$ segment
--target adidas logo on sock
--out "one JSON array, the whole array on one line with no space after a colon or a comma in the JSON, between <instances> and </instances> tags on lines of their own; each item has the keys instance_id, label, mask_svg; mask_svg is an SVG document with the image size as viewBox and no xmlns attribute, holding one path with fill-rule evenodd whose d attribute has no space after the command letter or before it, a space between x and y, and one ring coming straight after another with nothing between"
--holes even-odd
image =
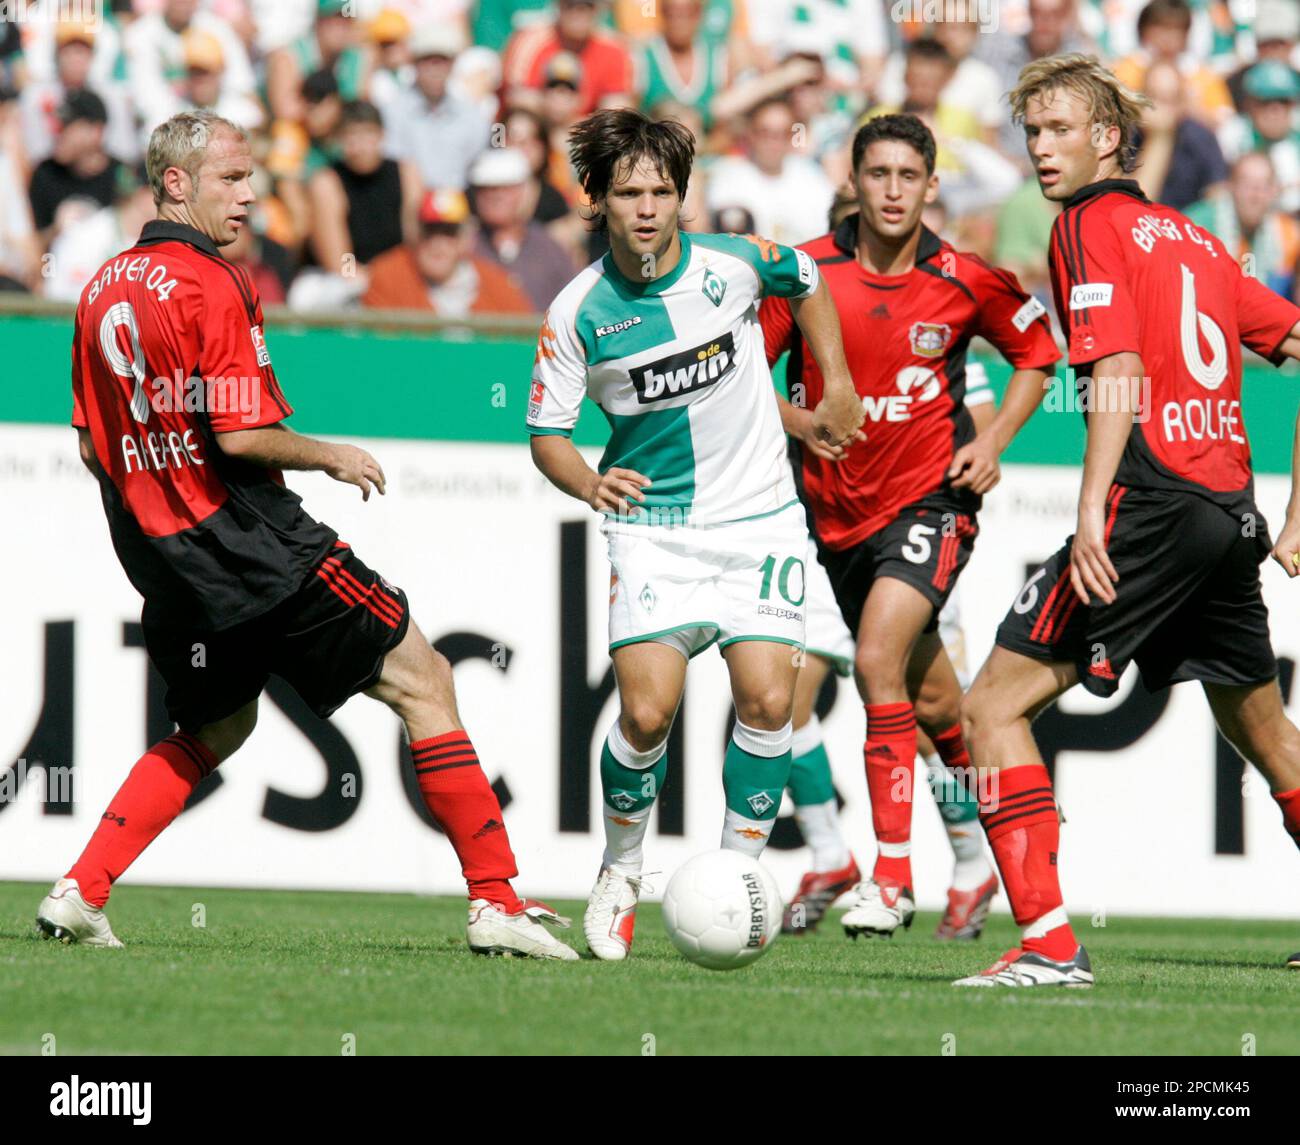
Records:
<instances>
[{"instance_id":1,"label":"adidas logo on sock","mask_svg":"<svg viewBox=\"0 0 1300 1145\"><path fill-rule=\"evenodd\" d=\"M485 823L472 837L478 839L483 837L490 833L504 829L504 824L494 818L490 818Z\"/></svg>"}]
</instances>

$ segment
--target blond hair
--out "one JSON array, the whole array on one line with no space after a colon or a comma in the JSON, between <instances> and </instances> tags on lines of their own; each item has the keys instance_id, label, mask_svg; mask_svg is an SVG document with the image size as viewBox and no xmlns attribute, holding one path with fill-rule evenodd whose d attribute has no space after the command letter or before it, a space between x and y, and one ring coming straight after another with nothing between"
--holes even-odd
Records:
<instances>
[{"instance_id":1,"label":"blond hair","mask_svg":"<svg viewBox=\"0 0 1300 1145\"><path fill-rule=\"evenodd\" d=\"M1028 64L1021 70L1016 87L1009 95L1013 121L1023 125L1029 100L1036 98L1043 99L1056 91L1066 91L1079 97L1086 106L1090 123L1119 127L1120 141L1117 157L1122 173L1130 173L1136 165L1137 149L1133 139L1144 109L1153 105L1147 96L1130 91L1094 57L1076 53L1044 57Z\"/></svg>"},{"instance_id":2,"label":"blond hair","mask_svg":"<svg viewBox=\"0 0 1300 1145\"><path fill-rule=\"evenodd\" d=\"M197 189L198 175L209 143L218 132L227 131L241 139L246 138L244 131L231 121L209 110L179 112L155 128L151 134L147 150L146 169L155 204L162 204L165 194L162 177L168 168L176 167L186 171Z\"/></svg>"}]
</instances>

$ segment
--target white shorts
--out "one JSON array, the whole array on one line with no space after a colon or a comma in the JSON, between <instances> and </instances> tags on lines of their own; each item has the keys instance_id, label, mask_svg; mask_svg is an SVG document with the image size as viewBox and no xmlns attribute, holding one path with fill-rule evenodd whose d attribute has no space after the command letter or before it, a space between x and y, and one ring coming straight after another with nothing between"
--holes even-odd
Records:
<instances>
[{"instance_id":1,"label":"white shorts","mask_svg":"<svg viewBox=\"0 0 1300 1145\"><path fill-rule=\"evenodd\" d=\"M805 646L806 560L810 545L803 506L796 502L775 513L745 521L712 526L637 526L606 518L600 529L607 536L611 573L609 649L653 640L676 648L688 659L716 642L721 649L737 641L758 640Z\"/></svg>"},{"instance_id":2,"label":"white shorts","mask_svg":"<svg viewBox=\"0 0 1300 1145\"><path fill-rule=\"evenodd\" d=\"M847 676L852 673L855 654L855 646L852 636L843 619L825 568L818 558L815 543L810 541L805 562L808 586L807 598L806 647L808 653L817 655L828 661L839 676Z\"/></svg>"}]
</instances>

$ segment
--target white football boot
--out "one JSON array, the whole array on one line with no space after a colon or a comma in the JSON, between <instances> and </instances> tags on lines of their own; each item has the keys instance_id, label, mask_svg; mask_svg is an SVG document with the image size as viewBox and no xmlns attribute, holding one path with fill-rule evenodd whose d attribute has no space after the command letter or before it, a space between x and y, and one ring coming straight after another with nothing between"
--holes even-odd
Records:
<instances>
[{"instance_id":1,"label":"white football boot","mask_svg":"<svg viewBox=\"0 0 1300 1145\"><path fill-rule=\"evenodd\" d=\"M507 914L502 906L484 899L470 901L467 932L470 949L476 954L516 956L569 961L578 960L578 953L550 933L542 923L549 923L565 929L571 925L571 920L561 916L547 905L530 899L524 901L522 910L515 914Z\"/></svg>"},{"instance_id":2,"label":"white football boot","mask_svg":"<svg viewBox=\"0 0 1300 1145\"><path fill-rule=\"evenodd\" d=\"M77 880L68 878L58 880L51 891L39 905L36 923L45 938L55 938L66 944L77 943L88 946L121 948L124 944L116 938L102 909L91 906L83 899Z\"/></svg>"},{"instance_id":3,"label":"white football boot","mask_svg":"<svg viewBox=\"0 0 1300 1145\"><path fill-rule=\"evenodd\" d=\"M860 935L890 937L900 925L905 929L910 928L915 914L915 902L910 888L879 884L869 877L854 887L855 901L842 917L841 921L846 935L855 939Z\"/></svg>"},{"instance_id":4,"label":"white football boot","mask_svg":"<svg viewBox=\"0 0 1300 1145\"><path fill-rule=\"evenodd\" d=\"M627 958L633 941L636 911L642 884L642 879L621 874L609 867L602 867L589 898L583 921L584 934L589 948L593 955L599 960L618 961Z\"/></svg>"},{"instance_id":5,"label":"white football boot","mask_svg":"<svg viewBox=\"0 0 1300 1145\"><path fill-rule=\"evenodd\" d=\"M1070 959L1065 961L1053 961L1040 954L1015 948L1005 953L993 966L979 974L954 981L952 985L963 987L1027 987L1038 986L1091 987L1095 982L1086 950L1080 945Z\"/></svg>"}]
</instances>

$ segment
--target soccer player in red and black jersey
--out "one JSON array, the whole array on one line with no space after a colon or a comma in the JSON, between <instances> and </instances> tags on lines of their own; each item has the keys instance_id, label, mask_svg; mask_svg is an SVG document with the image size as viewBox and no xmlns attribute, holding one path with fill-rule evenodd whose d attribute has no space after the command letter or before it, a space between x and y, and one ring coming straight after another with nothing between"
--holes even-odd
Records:
<instances>
[{"instance_id":1,"label":"soccer player in red and black jersey","mask_svg":"<svg viewBox=\"0 0 1300 1145\"><path fill-rule=\"evenodd\" d=\"M960 980L958 985L1091 985L1092 969L1069 924L1058 881L1059 822L1051 782L1030 730L1031 719L1076 682L1096 695L1112 695L1126 664L1136 660L1148 689L1200 680L1221 733L1266 777L1289 831L1300 843L1300 733L1284 714L1258 569L1269 550L1267 527L1255 504L1250 453L1241 412L1241 343L1275 362L1300 355L1300 309L1244 274L1221 242L1172 209L1149 201L1132 178L1132 136L1144 104L1091 57L1065 55L1034 62L1023 70L1011 100L1044 196L1065 206L1053 229L1049 256L1055 299L1087 417L1087 438L1076 533L1030 578L998 630L997 642L963 704L963 722L976 768L998 770L980 785L981 813L1023 940L985 973ZM1290 551L1274 553L1287 564L1300 542L1299 524L1283 537Z\"/></svg>"},{"instance_id":2,"label":"soccer player in red and black jersey","mask_svg":"<svg viewBox=\"0 0 1300 1145\"><path fill-rule=\"evenodd\" d=\"M143 754L113 799L81 856L40 905L37 922L46 935L101 946L119 946L102 911L113 883L182 809L195 786L238 749L254 728L259 697L271 673L284 678L322 718L360 691L383 701L404 721L424 802L455 847L469 888L469 942L479 952L577 959L537 921L557 918L546 906L518 899L509 882L517 873L500 807L458 716L450 667L418 632L403 592L369 569L332 529L312 519L283 481L281 470L318 470L362 490L385 492L384 471L366 450L301 437L283 423L291 413L265 348L260 302L248 277L218 253L248 222L253 158L241 130L211 112L177 114L152 132L146 165L159 212L133 247L106 263L82 293L76 315L72 371L74 414L82 459L99 481L112 541L126 574L144 598L142 621L149 655L167 683L166 707L179 729Z\"/></svg>"},{"instance_id":3,"label":"soccer player in red and black jersey","mask_svg":"<svg viewBox=\"0 0 1300 1145\"><path fill-rule=\"evenodd\" d=\"M834 449L812 439L808 423L822 393L821 373L794 331L789 307L778 299L765 300L760 312L769 362L790 349L789 380L801 388L802 405L783 404L786 431L802 443L802 486L820 553L846 624L856 639L855 675L866 710L865 770L879 852L870 878L862 881L843 923L848 933L890 934L914 915L910 839L918 719L949 769L970 764L959 725L960 687L937 631L938 617L973 549L981 498L999 479L999 456L1042 399L1047 378L1059 357L1041 304L1022 291L1014 276L950 247L921 224L923 208L938 196L934 137L915 115L888 115L860 127L852 144L852 168L859 209L832 233L802 246L819 264L840 315L847 361L866 412L865 441ZM1015 368L1003 405L985 432L976 434L964 398L967 348L977 334L991 341ZM992 875L971 901L990 899L998 883Z\"/></svg>"}]
</instances>

